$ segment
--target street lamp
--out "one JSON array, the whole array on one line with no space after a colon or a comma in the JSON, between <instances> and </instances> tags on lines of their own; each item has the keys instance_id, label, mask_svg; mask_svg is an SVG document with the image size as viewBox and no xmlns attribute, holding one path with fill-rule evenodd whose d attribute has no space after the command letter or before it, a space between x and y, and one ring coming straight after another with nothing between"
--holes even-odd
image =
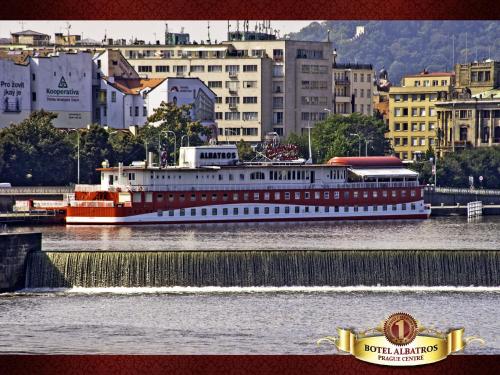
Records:
<instances>
[{"instance_id":1,"label":"street lamp","mask_svg":"<svg viewBox=\"0 0 500 375\"><path fill-rule=\"evenodd\" d=\"M437 186L437 155L434 157L430 157L429 161L431 162L432 168L432 174L434 174L434 190Z\"/></svg>"},{"instance_id":2,"label":"street lamp","mask_svg":"<svg viewBox=\"0 0 500 375\"><path fill-rule=\"evenodd\" d=\"M355 136L358 137L358 156L361 156L361 139L362 139L360 135L357 133L350 133L351 136Z\"/></svg>"},{"instance_id":3,"label":"street lamp","mask_svg":"<svg viewBox=\"0 0 500 375\"><path fill-rule=\"evenodd\" d=\"M77 134L77 184L80 184L80 134L79 129L69 129L69 132L75 131Z\"/></svg>"}]
</instances>

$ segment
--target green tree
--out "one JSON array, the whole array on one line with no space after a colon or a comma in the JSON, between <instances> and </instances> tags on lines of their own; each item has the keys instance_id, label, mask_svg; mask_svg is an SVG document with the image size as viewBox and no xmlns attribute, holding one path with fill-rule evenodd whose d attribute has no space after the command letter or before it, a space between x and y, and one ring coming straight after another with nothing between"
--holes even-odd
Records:
<instances>
[{"instance_id":1,"label":"green tree","mask_svg":"<svg viewBox=\"0 0 500 375\"><path fill-rule=\"evenodd\" d=\"M115 131L110 134L109 139L113 152L113 159L117 162L121 162L125 165L130 165L134 161L144 160L145 156L145 146L141 139L128 132Z\"/></svg>"},{"instance_id":2,"label":"green tree","mask_svg":"<svg viewBox=\"0 0 500 375\"><path fill-rule=\"evenodd\" d=\"M58 116L44 110L31 113L29 117L18 124L14 124L0 131L0 174L2 181L10 182L14 185L65 185L74 180L74 161L72 157L73 149L71 144L64 133L53 127L52 120Z\"/></svg>"},{"instance_id":3,"label":"green tree","mask_svg":"<svg viewBox=\"0 0 500 375\"><path fill-rule=\"evenodd\" d=\"M256 154L255 152L250 145L250 144L241 139L236 145L237 146L239 159L245 161L249 161L253 159L254 158Z\"/></svg>"},{"instance_id":4,"label":"green tree","mask_svg":"<svg viewBox=\"0 0 500 375\"><path fill-rule=\"evenodd\" d=\"M176 145L177 153L180 146L182 136L186 135L188 139L184 141L192 146L204 144L203 138L209 136L211 131L208 127L203 126L199 121L192 121L190 114L193 106L187 105L177 106L172 103L162 102L159 107L155 109L153 114L148 117L147 125L141 128L139 135L142 140L148 144L148 151L154 151L158 152L158 143L165 144L168 146L169 154L173 159L174 147L174 138L169 131L175 134Z\"/></svg>"},{"instance_id":5,"label":"green tree","mask_svg":"<svg viewBox=\"0 0 500 375\"><path fill-rule=\"evenodd\" d=\"M116 162L113 148L109 140L109 133L103 128L98 125L93 125L87 130L86 130L80 134L80 153L81 183L95 184L100 182L100 173L95 169L102 167L102 162L108 160L111 166Z\"/></svg>"},{"instance_id":6,"label":"green tree","mask_svg":"<svg viewBox=\"0 0 500 375\"><path fill-rule=\"evenodd\" d=\"M366 149L368 156L383 155L391 152L391 147L389 141L385 139L385 134L388 130L383 121L374 117L355 113L348 116L336 115L331 115L324 121L315 124L311 132L313 156L317 162L324 162L335 156L353 156L364 155Z\"/></svg>"}]
</instances>

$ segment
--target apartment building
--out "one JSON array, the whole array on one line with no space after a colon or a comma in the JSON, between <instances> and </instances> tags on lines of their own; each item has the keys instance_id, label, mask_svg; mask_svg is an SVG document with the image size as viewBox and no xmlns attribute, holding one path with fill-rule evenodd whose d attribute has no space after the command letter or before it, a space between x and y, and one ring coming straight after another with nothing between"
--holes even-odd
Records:
<instances>
[{"instance_id":1,"label":"apartment building","mask_svg":"<svg viewBox=\"0 0 500 375\"><path fill-rule=\"evenodd\" d=\"M253 142L260 142L270 131L284 137L292 133L301 133L309 126L326 118L325 108L330 108L332 102L330 44L321 42L304 42L285 40L241 40L218 44L195 44L164 46L126 46L118 48L142 77L155 78L174 77L196 77L202 80L217 96L215 109L220 139L234 142L242 139Z\"/></svg>"},{"instance_id":2,"label":"apartment building","mask_svg":"<svg viewBox=\"0 0 500 375\"><path fill-rule=\"evenodd\" d=\"M389 89L389 131L385 136L391 140L396 156L404 160L412 160L420 158L430 146L434 148L436 144L437 119L436 104L451 97L451 89L454 84L455 73L443 72L430 73L425 71L419 74L405 76L402 81L402 85L398 87L394 86Z\"/></svg>"},{"instance_id":3,"label":"apartment building","mask_svg":"<svg viewBox=\"0 0 500 375\"><path fill-rule=\"evenodd\" d=\"M438 120L438 136L436 148L440 155L446 152L454 152L466 148L496 146L500 146L500 90L494 89L471 96L464 93L452 93L452 99L442 102L436 103L436 108Z\"/></svg>"},{"instance_id":4,"label":"apartment building","mask_svg":"<svg viewBox=\"0 0 500 375\"><path fill-rule=\"evenodd\" d=\"M348 114L357 112L366 115L373 115L373 100L374 82L373 84L374 72L371 64L334 63L333 66L332 83L334 95L333 100L333 104L334 112L338 114Z\"/></svg>"}]
</instances>

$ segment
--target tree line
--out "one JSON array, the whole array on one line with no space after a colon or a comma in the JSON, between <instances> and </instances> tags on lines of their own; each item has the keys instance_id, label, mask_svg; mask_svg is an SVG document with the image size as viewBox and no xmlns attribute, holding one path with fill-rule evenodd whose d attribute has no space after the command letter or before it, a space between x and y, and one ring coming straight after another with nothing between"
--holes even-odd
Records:
<instances>
[{"instance_id":1,"label":"tree line","mask_svg":"<svg viewBox=\"0 0 500 375\"><path fill-rule=\"evenodd\" d=\"M177 107L170 103L162 103L148 119L148 124L140 128L135 136L131 132L105 128L97 124L81 129L62 130L54 127L51 122L58 115L44 111L37 111L21 122L0 130L0 182L8 182L15 186L46 186L67 185L78 182L78 163L80 172L79 182L83 184L95 184L100 182L100 176L96 169L102 166L102 162L106 160L112 165L122 162L127 166L133 161L146 160L148 152L154 152L157 158L161 150L166 152L167 162L173 163L175 150L183 139L184 144L198 145L203 143L202 138L208 135L209 130L197 121L191 121L189 114L190 106Z\"/></svg>"},{"instance_id":2,"label":"tree line","mask_svg":"<svg viewBox=\"0 0 500 375\"><path fill-rule=\"evenodd\" d=\"M67 185L77 182L78 158L80 166L80 183L93 184L101 182L97 170L106 159L111 166L121 162L125 165L130 165L132 161L146 160L148 152L154 152L157 158L161 150L165 150L166 160L170 166L174 159L174 152L178 152L180 144L193 146L203 144L210 130L196 121L191 121L188 106L177 107L169 103L163 103L148 119L148 124L140 128L137 134L92 125L85 129L73 130L56 129L52 124L55 114L43 111L33 112L27 119L0 130L0 182L9 182L14 186L34 186ZM313 162L323 163L336 156L372 156L389 155L393 152L390 142L384 136L388 129L381 119L356 113L348 116L332 115L312 127L310 136ZM465 150L447 154L437 161L438 186L469 187L469 176L474 177L476 187L500 188L500 146ZM290 134L282 143L296 146L298 157L309 159L309 137L307 129L303 134ZM420 173L422 183L433 183L432 164L429 159L434 156L434 151L429 149L424 160L408 165ZM241 140L237 144L241 160L252 160L258 156L250 144ZM483 176L483 181L479 184L479 176Z\"/></svg>"}]
</instances>

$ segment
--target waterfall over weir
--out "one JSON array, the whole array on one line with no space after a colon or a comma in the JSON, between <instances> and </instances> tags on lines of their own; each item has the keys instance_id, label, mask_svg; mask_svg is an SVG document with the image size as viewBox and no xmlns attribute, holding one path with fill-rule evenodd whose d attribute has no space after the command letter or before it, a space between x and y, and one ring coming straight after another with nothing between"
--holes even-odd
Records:
<instances>
[{"instance_id":1,"label":"waterfall over weir","mask_svg":"<svg viewBox=\"0 0 500 375\"><path fill-rule=\"evenodd\" d=\"M104 251L86 252L33 252L28 257L25 287L30 288L95 287L157 287L180 286L353 286L361 285L370 286L500 286L500 251L471 250L330 250L325 251L169 251L147 252L108 252Z\"/></svg>"}]
</instances>

